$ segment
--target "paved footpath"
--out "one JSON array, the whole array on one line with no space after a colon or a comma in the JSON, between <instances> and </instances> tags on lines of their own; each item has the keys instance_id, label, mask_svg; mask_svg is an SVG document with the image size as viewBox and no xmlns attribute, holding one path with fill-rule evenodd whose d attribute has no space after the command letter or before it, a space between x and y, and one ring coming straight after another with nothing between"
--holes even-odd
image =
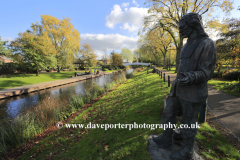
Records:
<instances>
[{"instance_id":1,"label":"paved footpath","mask_svg":"<svg viewBox=\"0 0 240 160\"><path fill-rule=\"evenodd\" d=\"M100 76L114 73L115 72L119 72L117 71L105 73L101 71L100 70L100 74L94 75L95 74L88 75L84 75L71 78L64 79L52 81L39 83L35 84L22 86L6 89L4 89L0 90L0 99L7 98L13 96L22 95L20 94L28 93L41 90L44 89L51 88L56 86L60 86L66 84L72 83L84 80L89 79Z\"/></svg>"},{"instance_id":2,"label":"paved footpath","mask_svg":"<svg viewBox=\"0 0 240 160\"><path fill-rule=\"evenodd\" d=\"M240 97L235 96L231 95L228 94L213 88L211 85L208 85L208 106L212 111L215 116L219 119L222 124L226 127L239 138L240 138ZM170 83L172 84L176 77L176 74L168 72L168 71L160 69L161 68L155 68L165 73L165 78L167 82L167 76L170 75Z\"/></svg>"}]
</instances>

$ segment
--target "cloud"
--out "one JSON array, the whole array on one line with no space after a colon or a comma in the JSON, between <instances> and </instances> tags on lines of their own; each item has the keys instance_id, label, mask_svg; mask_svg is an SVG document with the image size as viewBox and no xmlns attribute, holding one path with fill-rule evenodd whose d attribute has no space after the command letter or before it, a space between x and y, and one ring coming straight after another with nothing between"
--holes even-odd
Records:
<instances>
[{"instance_id":1,"label":"cloud","mask_svg":"<svg viewBox=\"0 0 240 160\"><path fill-rule=\"evenodd\" d=\"M107 35L101 34L82 34L81 37L81 44L87 43L90 44L93 49L95 53L98 57L101 57L104 52L104 51L109 52L113 50L118 51L125 47L133 51L133 50L137 48L137 43L138 37L130 37L118 34L105 34Z\"/></svg>"},{"instance_id":2,"label":"cloud","mask_svg":"<svg viewBox=\"0 0 240 160\"><path fill-rule=\"evenodd\" d=\"M137 29L139 28L133 25L131 26L130 27L128 23L124 23L124 25L119 27L124 30L130 30L128 31L132 32L136 30L139 30Z\"/></svg>"},{"instance_id":3,"label":"cloud","mask_svg":"<svg viewBox=\"0 0 240 160\"><path fill-rule=\"evenodd\" d=\"M100 51L95 51L95 53L97 57L97 59L101 59L103 57L104 53Z\"/></svg>"},{"instance_id":4,"label":"cloud","mask_svg":"<svg viewBox=\"0 0 240 160\"><path fill-rule=\"evenodd\" d=\"M129 5L129 3L122 3L122 7L128 7Z\"/></svg>"},{"instance_id":5,"label":"cloud","mask_svg":"<svg viewBox=\"0 0 240 160\"><path fill-rule=\"evenodd\" d=\"M210 38L214 41L215 41L220 38L221 38L218 34L221 32L219 31L214 29L208 28L204 30L207 31L205 32L209 35L209 39Z\"/></svg>"},{"instance_id":6,"label":"cloud","mask_svg":"<svg viewBox=\"0 0 240 160\"><path fill-rule=\"evenodd\" d=\"M8 41L7 44L9 45L12 40L13 42L14 38L10 37L1 37L1 41Z\"/></svg>"},{"instance_id":7,"label":"cloud","mask_svg":"<svg viewBox=\"0 0 240 160\"><path fill-rule=\"evenodd\" d=\"M111 29L115 29L113 28L118 24L120 24L119 28L125 30L127 30L131 32L135 31L142 27L143 23L143 18L148 15L148 8L141 8L135 7L125 8L125 10L121 10L123 9L119 6L121 5L114 4L113 8L109 15L106 16L106 21L105 25Z\"/></svg>"},{"instance_id":8,"label":"cloud","mask_svg":"<svg viewBox=\"0 0 240 160\"><path fill-rule=\"evenodd\" d=\"M132 4L134 4L138 7L139 6L137 2L134 0L132 2Z\"/></svg>"}]
</instances>

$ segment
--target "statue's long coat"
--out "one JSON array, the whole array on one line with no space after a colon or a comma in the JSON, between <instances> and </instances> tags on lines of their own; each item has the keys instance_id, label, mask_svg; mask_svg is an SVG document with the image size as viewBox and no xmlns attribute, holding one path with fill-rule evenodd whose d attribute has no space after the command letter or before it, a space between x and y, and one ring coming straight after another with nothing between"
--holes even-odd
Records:
<instances>
[{"instance_id":1,"label":"statue's long coat","mask_svg":"<svg viewBox=\"0 0 240 160\"><path fill-rule=\"evenodd\" d=\"M207 81L211 79L213 75L215 66L216 58L216 46L214 42L208 37L202 37L194 40L190 39L189 38L187 42L183 47L180 54L180 62L178 71L177 76L173 83L169 96L175 96L189 102L202 103L206 102L205 101L208 96L208 90ZM189 75L191 81L189 85L180 85L177 79L181 79L185 77L181 73L180 75L181 72L185 73Z\"/></svg>"}]
</instances>

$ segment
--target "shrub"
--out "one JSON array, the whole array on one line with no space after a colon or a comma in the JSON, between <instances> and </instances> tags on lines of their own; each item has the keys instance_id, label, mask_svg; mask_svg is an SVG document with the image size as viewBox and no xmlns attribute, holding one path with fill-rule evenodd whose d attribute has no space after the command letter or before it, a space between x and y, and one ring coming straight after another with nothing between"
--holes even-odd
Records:
<instances>
[{"instance_id":1,"label":"shrub","mask_svg":"<svg viewBox=\"0 0 240 160\"><path fill-rule=\"evenodd\" d=\"M126 68L127 70L132 68L132 66L128 66L130 65L126 66Z\"/></svg>"},{"instance_id":2,"label":"shrub","mask_svg":"<svg viewBox=\"0 0 240 160\"><path fill-rule=\"evenodd\" d=\"M103 65L102 68L103 69L107 68L109 70L114 70L118 69L118 67L111 65Z\"/></svg>"},{"instance_id":3,"label":"shrub","mask_svg":"<svg viewBox=\"0 0 240 160\"><path fill-rule=\"evenodd\" d=\"M113 68L113 66L109 65L105 65L101 67L103 68L101 69L107 68L108 70L112 70Z\"/></svg>"},{"instance_id":4,"label":"shrub","mask_svg":"<svg viewBox=\"0 0 240 160\"><path fill-rule=\"evenodd\" d=\"M228 73L223 74L222 78L228 80L236 80L240 79L240 72L236 71L231 71L233 70L229 71Z\"/></svg>"},{"instance_id":5,"label":"shrub","mask_svg":"<svg viewBox=\"0 0 240 160\"><path fill-rule=\"evenodd\" d=\"M128 74L127 72L126 77L127 79L131 78L137 73L142 70L141 68L137 68L135 69L130 73Z\"/></svg>"},{"instance_id":6,"label":"shrub","mask_svg":"<svg viewBox=\"0 0 240 160\"><path fill-rule=\"evenodd\" d=\"M218 75L218 72L214 72L213 74L213 78L222 78L222 76L223 72L221 70L221 73L220 71Z\"/></svg>"},{"instance_id":7,"label":"shrub","mask_svg":"<svg viewBox=\"0 0 240 160\"><path fill-rule=\"evenodd\" d=\"M117 66L121 69L123 69L127 68L123 65Z\"/></svg>"},{"instance_id":8,"label":"shrub","mask_svg":"<svg viewBox=\"0 0 240 160\"><path fill-rule=\"evenodd\" d=\"M153 67L152 73L155 73L156 71L155 67L154 69Z\"/></svg>"},{"instance_id":9,"label":"shrub","mask_svg":"<svg viewBox=\"0 0 240 160\"><path fill-rule=\"evenodd\" d=\"M108 69L110 70L114 70L115 69L114 66L110 65Z\"/></svg>"},{"instance_id":10,"label":"shrub","mask_svg":"<svg viewBox=\"0 0 240 160\"><path fill-rule=\"evenodd\" d=\"M236 82L234 81L230 83L226 83L226 85L222 88L225 89L235 91L240 91L240 83L238 82Z\"/></svg>"},{"instance_id":11,"label":"shrub","mask_svg":"<svg viewBox=\"0 0 240 160\"><path fill-rule=\"evenodd\" d=\"M108 71L108 69L106 68L101 69L104 71Z\"/></svg>"},{"instance_id":12,"label":"shrub","mask_svg":"<svg viewBox=\"0 0 240 160\"><path fill-rule=\"evenodd\" d=\"M72 95L74 96L70 99L69 100L69 105L72 109L73 110L81 108L84 104L83 99L83 97L79 95Z\"/></svg>"}]
</instances>

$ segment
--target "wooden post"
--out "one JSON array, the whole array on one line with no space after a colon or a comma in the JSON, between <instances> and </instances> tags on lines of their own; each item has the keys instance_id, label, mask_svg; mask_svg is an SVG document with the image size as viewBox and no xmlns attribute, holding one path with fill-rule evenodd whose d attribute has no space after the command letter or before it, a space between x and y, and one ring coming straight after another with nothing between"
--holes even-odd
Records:
<instances>
[{"instance_id":1,"label":"wooden post","mask_svg":"<svg viewBox=\"0 0 240 160\"><path fill-rule=\"evenodd\" d=\"M170 87L170 76L168 74L168 87Z\"/></svg>"},{"instance_id":2,"label":"wooden post","mask_svg":"<svg viewBox=\"0 0 240 160\"><path fill-rule=\"evenodd\" d=\"M198 119L199 123L205 123L206 121L207 107L208 103L208 99L206 99L206 104L205 102L203 106L201 106L201 107L199 115L199 121Z\"/></svg>"},{"instance_id":3,"label":"wooden post","mask_svg":"<svg viewBox=\"0 0 240 160\"><path fill-rule=\"evenodd\" d=\"M164 74L164 83L165 81L165 72Z\"/></svg>"}]
</instances>

